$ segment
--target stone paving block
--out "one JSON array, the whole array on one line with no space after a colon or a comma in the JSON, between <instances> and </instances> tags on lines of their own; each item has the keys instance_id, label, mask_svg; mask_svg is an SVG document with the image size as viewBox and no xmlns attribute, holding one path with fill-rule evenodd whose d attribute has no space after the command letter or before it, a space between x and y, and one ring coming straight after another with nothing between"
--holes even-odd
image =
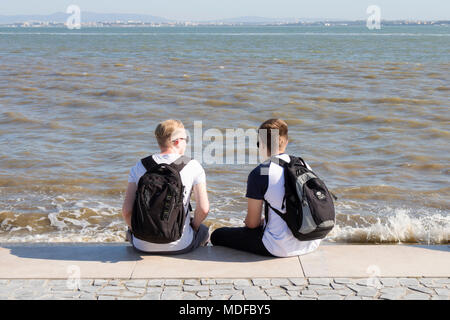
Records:
<instances>
[{"instance_id":1,"label":"stone paving block","mask_svg":"<svg viewBox=\"0 0 450 320\"><path fill-rule=\"evenodd\" d=\"M303 286L307 285L308 282L306 278L287 278L296 286Z\"/></svg>"},{"instance_id":2,"label":"stone paving block","mask_svg":"<svg viewBox=\"0 0 450 320\"><path fill-rule=\"evenodd\" d=\"M98 296L97 300L116 300L116 297L112 296Z\"/></svg>"},{"instance_id":3,"label":"stone paving block","mask_svg":"<svg viewBox=\"0 0 450 320\"><path fill-rule=\"evenodd\" d=\"M271 300L291 300L291 297L288 295L279 295L275 296L271 296L271 298L270 296Z\"/></svg>"},{"instance_id":4,"label":"stone paving block","mask_svg":"<svg viewBox=\"0 0 450 320\"><path fill-rule=\"evenodd\" d=\"M251 286L251 282L247 279L238 279L234 281L233 284L236 289L243 289L243 288Z\"/></svg>"},{"instance_id":5,"label":"stone paving block","mask_svg":"<svg viewBox=\"0 0 450 320\"><path fill-rule=\"evenodd\" d=\"M194 293L190 292L184 292L182 295L182 299L185 300L198 300L201 298L199 297Z\"/></svg>"},{"instance_id":6,"label":"stone paving block","mask_svg":"<svg viewBox=\"0 0 450 320\"><path fill-rule=\"evenodd\" d=\"M366 286L366 287L373 283L377 283L379 281L378 278L361 278L356 281L356 284L362 286Z\"/></svg>"},{"instance_id":7,"label":"stone paving block","mask_svg":"<svg viewBox=\"0 0 450 320\"><path fill-rule=\"evenodd\" d=\"M430 294L430 295L435 293L436 292L432 289L422 286L408 286L409 289L414 291L421 292L426 294Z\"/></svg>"},{"instance_id":8,"label":"stone paving block","mask_svg":"<svg viewBox=\"0 0 450 320\"><path fill-rule=\"evenodd\" d=\"M396 278L380 278L381 284L382 282L383 287L392 287L399 286L399 280Z\"/></svg>"},{"instance_id":9,"label":"stone paving block","mask_svg":"<svg viewBox=\"0 0 450 320\"><path fill-rule=\"evenodd\" d=\"M161 279L150 279L146 284L146 286L163 286L165 281Z\"/></svg>"},{"instance_id":10,"label":"stone paving block","mask_svg":"<svg viewBox=\"0 0 450 320\"><path fill-rule=\"evenodd\" d=\"M95 285L93 286L102 286L107 284L108 282L108 280L99 279L95 279L93 284Z\"/></svg>"},{"instance_id":11,"label":"stone paving block","mask_svg":"<svg viewBox=\"0 0 450 320\"><path fill-rule=\"evenodd\" d=\"M281 289L282 288L288 291L298 291L302 289L298 286L288 285L281 285Z\"/></svg>"},{"instance_id":12,"label":"stone paving block","mask_svg":"<svg viewBox=\"0 0 450 320\"><path fill-rule=\"evenodd\" d=\"M246 300L269 300L270 298L264 292L260 290L260 292L254 291L244 291L244 296Z\"/></svg>"},{"instance_id":13,"label":"stone paving block","mask_svg":"<svg viewBox=\"0 0 450 320\"><path fill-rule=\"evenodd\" d=\"M193 286L188 285L184 285L183 288L184 291L187 292L207 291L211 290L209 285L191 285Z\"/></svg>"},{"instance_id":14,"label":"stone paving block","mask_svg":"<svg viewBox=\"0 0 450 320\"><path fill-rule=\"evenodd\" d=\"M161 296L161 294L156 292L149 292L151 293L147 293L140 298L143 300L160 300Z\"/></svg>"},{"instance_id":15,"label":"stone paving block","mask_svg":"<svg viewBox=\"0 0 450 320\"><path fill-rule=\"evenodd\" d=\"M343 299L346 300L362 300L362 297L358 296L347 296Z\"/></svg>"},{"instance_id":16,"label":"stone paving block","mask_svg":"<svg viewBox=\"0 0 450 320\"><path fill-rule=\"evenodd\" d=\"M402 298L405 300L429 300L431 297L429 295L422 293L416 292L407 295Z\"/></svg>"},{"instance_id":17,"label":"stone paving block","mask_svg":"<svg viewBox=\"0 0 450 320\"><path fill-rule=\"evenodd\" d=\"M345 288L341 289L335 290L335 293L342 296L346 296L353 295L354 293L351 289L347 288Z\"/></svg>"},{"instance_id":18,"label":"stone paving block","mask_svg":"<svg viewBox=\"0 0 450 320\"><path fill-rule=\"evenodd\" d=\"M39 295L34 298L36 300L53 300L55 299L54 295L50 294L45 294L43 295ZM96 297L94 297L94 300L96 300Z\"/></svg>"},{"instance_id":19,"label":"stone paving block","mask_svg":"<svg viewBox=\"0 0 450 320\"><path fill-rule=\"evenodd\" d=\"M289 296L294 297L298 296L300 295L300 291L296 290L298 291L292 291L288 290L287 293Z\"/></svg>"},{"instance_id":20,"label":"stone paving block","mask_svg":"<svg viewBox=\"0 0 450 320\"><path fill-rule=\"evenodd\" d=\"M329 287L332 280L333 279L327 278L309 278L308 281L310 285L320 285Z\"/></svg>"},{"instance_id":21,"label":"stone paving block","mask_svg":"<svg viewBox=\"0 0 450 320\"><path fill-rule=\"evenodd\" d=\"M122 280L117 279L113 279L108 281L108 285L113 286L124 286L124 282L120 281Z\"/></svg>"},{"instance_id":22,"label":"stone paving block","mask_svg":"<svg viewBox=\"0 0 450 320\"><path fill-rule=\"evenodd\" d=\"M62 280L60 279L50 279L46 284L46 286L53 287L66 287L68 282L67 279ZM26 284L26 282L21 282L23 281L17 282L15 280L10 283L13 285L17 285L17 283L20 287L24 287Z\"/></svg>"},{"instance_id":23,"label":"stone paving block","mask_svg":"<svg viewBox=\"0 0 450 320\"><path fill-rule=\"evenodd\" d=\"M271 285L273 286L290 285L292 284L288 278L273 278L275 279L271 279Z\"/></svg>"},{"instance_id":24,"label":"stone paving block","mask_svg":"<svg viewBox=\"0 0 450 320\"><path fill-rule=\"evenodd\" d=\"M356 284L347 284L347 287L351 289L352 290L357 293L357 292L365 289L368 287L358 285Z\"/></svg>"},{"instance_id":25,"label":"stone paving block","mask_svg":"<svg viewBox=\"0 0 450 320\"><path fill-rule=\"evenodd\" d=\"M350 284L352 283L351 279L347 278L334 278L333 281L334 283L339 284Z\"/></svg>"},{"instance_id":26,"label":"stone paving block","mask_svg":"<svg viewBox=\"0 0 450 320\"><path fill-rule=\"evenodd\" d=\"M129 287L128 290L128 291L136 294L141 295L145 293L146 293L146 288L133 287Z\"/></svg>"},{"instance_id":27,"label":"stone paving block","mask_svg":"<svg viewBox=\"0 0 450 320\"><path fill-rule=\"evenodd\" d=\"M183 280L179 279L167 279L165 280L164 281L164 286L182 286L183 284Z\"/></svg>"},{"instance_id":28,"label":"stone paving block","mask_svg":"<svg viewBox=\"0 0 450 320\"><path fill-rule=\"evenodd\" d=\"M418 280L420 283L421 284L427 287L434 287L434 282L432 278L419 278Z\"/></svg>"},{"instance_id":29,"label":"stone paving block","mask_svg":"<svg viewBox=\"0 0 450 320\"><path fill-rule=\"evenodd\" d=\"M366 289L358 291L357 294L358 296L367 297L375 297L377 295L378 291L377 289L369 287L366 288Z\"/></svg>"},{"instance_id":30,"label":"stone paving block","mask_svg":"<svg viewBox=\"0 0 450 320\"><path fill-rule=\"evenodd\" d=\"M165 290L161 293L161 300L182 300L182 291L168 290L169 291Z\"/></svg>"},{"instance_id":31,"label":"stone paving block","mask_svg":"<svg viewBox=\"0 0 450 320\"><path fill-rule=\"evenodd\" d=\"M163 282L163 280L153 280L141 279L138 279L134 280L128 280L124 282L124 285L127 287L131 287L144 288L148 285L149 286L153 285L156 286L161 286ZM155 281L154 283L150 284L151 281Z\"/></svg>"},{"instance_id":32,"label":"stone paving block","mask_svg":"<svg viewBox=\"0 0 450 320\"><path fill-rule=\"evenodd\" d=\"M212 285L216 284L216 280L214 279L201 279L200 281L202 285Z\"/></svg>"},{"instance_id":33,"label":"stone paving block","mask_svg":"<svg viewBox=\"0 0 450 320\"><path fill-rule=\"evenodd\" d=\"M226 295L217 295L211 296L206 299L210 300L229 300L232 295L233 294L230 294Z\"/></svg>"},{"instance_id":34,"label":"stone paving block","mask_svg":"<svg viewBox=\"0 0 450 320\"><path fill-rule=\"evenodd\" d=\"M236 294L243 292L241 291L240 291L232 289L218 289L216 290L212 290L210 291L210 295L212 296L223 295L221 296L228 295L230 296Z\"/></svg>"},{"instance_id":35,"label":"stone paving block","mask_svg":"<svg viewBox=\"0 0 450 320\"><path fill-rule=\"evenodd\" d=\"M99 286L95 286L91 285L92 286L81 286L80 290L83 292L88 293L94 293L100 290L100 287Z\"/></svg>"},{"instance_id":36,"label":"stone paving block","mask_svg":"<svg viewBox=\"0 0 450 320\"><path fill-rule=\"evenodd\" d=\"M221 290L234 289L234 285L231 283L227 284L221 284L211 285L208 287L212 290Z\"/></svg>"},{"instance_id":37,"label":"stone paving block","mask_svg":"<svg viewBox=\"0 0 450 320\"><path fill-rule=\"evenodd\" d=\"M184 281L184 285L187 285L196 286L201 284L200 281L201 280L195 279L188 279Z\"/></svg>"},{"instance_id":38,"label":"stone paving block","mask_svg":"<svg viewBox=\"0 0 450 320\"><path fill-rule=\"evenodd\" d=\"M372 287L368 287L357 285L348 284L347 287L354 291L355 291L358 296L369 297L373 297L377 294L378 290Z\"/></svg>"},{"instance_id":39,"label":"stone paving block","mask_svg":"<svg viewBox=\"0 0 450 320\"><path fill-rule=\"evenodd\" d=\"M300 293L300 295L305 296L315 296L317 295L315 291L313 290L302 290Z\"/></svg>"},{"instance_id":40,"label":"stone paving block","mask_svg":"<svg viewBox=\"0 0 450 320\"><path fill-rule=\"evenodd\" d=\"M317 300L317 297L312 297L302 296L298 296L296 297L291 297L291 300Z\"/></svg>"},{"instance_id":41,"label":"stone paving block","mask_svg":"<svg viewBox=\"0 0 450 320\"><path fill-rule=\"evenodd\" d=\"M25 282L23 287L25 288L32 287L36 288L37 287L45 287L47 282L47 280L41 279L30 279Z\"/></svg>"},{"instance_id":42,"label":"stone paving block","mask_svg":"<svg viewBox=\"0 0 450 320\"><path fill-rule=\"evenodd\" d=\"M330 284L333 289L337 290L339 289L343 289L347 287L343 284L337 284L333 282L330 283Z\"/></svg>"},{"instance_id":43,"label":"stone paving block","mask_svg":"<svg viewBox=\"0 0 450 320\"><path fill-rule=\"evenodd\" d=\"M201 298L209 297L210 295L209 291L200 291L195 294Z\"/></svg>"},{"instance_id":44,"label":"stone paving block","mask_svg":"<svg viewBox=\"0 0 450 320\"><path fill-rule=\"evenodd\" d=\"M330 286L318 285L308 285L306 288L309 290L320 290L332 288Z\"/></svg>"},{"instance_id":45,"label":"stone paving block","mask_svg":"<svg viewBox=\"0 0 450 320\"><path fill-rule=\"evenodd\" d=\"M400 285L405 286L415 286L419 285L419 283L417 279L413 278L401 278L399 279Z\"/></svg>"},{"instance_id":46,"label":"stone paving block","mask_svg":"<svg viewBox=\"0 0 450 320\"><path fill-rule=\"evenodd\" d=\"M439 288L435 288L435 290L438 296L450 296L450 290L448 289Z\"/></svg>"},{"instance_id":47,"label":"stone paving block","mask_svg":"<svg viewBox=\"0 0 450 320\"><path fill-rule=\"evenodd\" d=\"M216 284L232 284L234 280L235 279L217 279L215 280Z\"/></svg>"},{"instance_id":48,"label":"stone paving block","mask_svg":"<svg viewBox=\"0 0 450 320\"><path fill-rule=\"evenodd\" d=\"M431 300L450 300L450 299L449 297L441 296L432 296Z\"/></svg>"},{"instance_id":49,"label":"stone paving block","mask_svg":"<svg viewBox=\"0 0 450 320\"><path fill-rule=\"evenodd\" d=\"M450 284L450 278L436 278L438 279L434 279L434 283L441 284Z\"/></svg>"},{"instance_id":50,"label":"stone paving block","mask_svg":"<svg viewBox=\"0 0 450 320\"><path fill-rule=\"evenodd\" d=\"M245 300L244 296L241 294L235 294L231 296L230 299L231 300Z\"/></svg>"},{"instance_id":51,"label":"stone paving block","mask_svg":"<svg viewBox=\"0 0 450 320\"><path fill-rule=\"evenodd\" d=\"M252 281L253 285L258 286L268 286L272 285L270 283L270 279L262 278L255 278L257 279L252 279Z\"/></svg>"},{"instance_id":52,"label":"stone paving block","mask_svg":"<svg viewBox=\"0 0 450 320\"><path fill-rule=\"evenodd\" d=\"M331 295L320 295L318 296L318 300L343 300L344 298L344 297L339 295L335 295L329 294Z\"/></svg>"},{"instance_id":53,"label":"stone paving block","mask_svg":"<svg viewBox=\"0 0 450 320\"><path fill-rule=\"evenodd\" d=\"M160 288L161 290L168 291L181 291L179 292L183 291L183 287L181 286L166 286L162 287L147 287L147 291L151 288Z\"/></svg>"},{"instance_id":54,"label":"stone paving block","mask_svg":"<svg viewBox=\"0 0 450 320\"><path fill-rule=\"evenodd\" d=\"M324 295L332 295L336 294L336 291L330 288L331 289L323 289L315 290L315 291L319 296Z\"/></svg>"},{"instance_id":55,"label":"stone paving block","mask_svg":"<svg viewBox=\"0 0 450 320\"><path fill-rule=\"evenodd\" d=\"M94 294L82 293L79 298L81 300L96 300L96 296Z\"/></svg>"},{"instance_id":56,"label":"stone paving block","mask_svg":"<svg viewBox=\"0 0 450 320\"><path fill-rule=\"evenodd\" d=\"M406 288L402 287L394 287L390 288L384 288L380 290L381 295L380 298L385 299L393 300L394 299L399 299L402 297L407 294L407 292Z\"/></svg>"},{"instance_id":57,"label":"stone paving block","mask_svg":"<svg viewBox=\"0 0 450 320\"><path fill-rule=\"evenodd\" d=\"M272 297L282 295L287 295L286 291L282 289L278 289L280 288L276 289L266 289L265 291L268 296Z\"/></svg>"}]
</instances>

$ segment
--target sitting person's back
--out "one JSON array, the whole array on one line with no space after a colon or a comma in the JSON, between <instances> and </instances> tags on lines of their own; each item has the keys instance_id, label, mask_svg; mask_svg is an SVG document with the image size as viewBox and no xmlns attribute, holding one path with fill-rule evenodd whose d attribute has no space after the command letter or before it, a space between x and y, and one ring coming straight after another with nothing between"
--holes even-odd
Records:
<instances>
[{"instance_id":1,"label":"sitting person's back","mask_svg":"<svg viewBox=\"0 0 450 320\"><path fill-rule=\"evenodd\" d=\"M202 245L206 244L209 238L209 229L201 223L206 217L209 210L209 203L206 191L206 179L204 170L198 161L189 159L183 155L186 149L187 137L184 127L180 121L168 120L159 124L155 132L161 152L145 158L137 162L135 166L130 170L128 181L128 187L123 206L123 216L129 227L128 239L136 249L145 252L163 254L176 254L188 252ZM151 192L154 188L149 185L149 191L143 190L143 200L136 198L136 190L138 190L140 181L145 174L156 174L158 169L164 170L166 166L162 164L167 164L172 168L168 173L175 171L179 173L183 191L182 208L181 212L177 212L172 205L169 209L164 207L164 203L174 203L162 198L162 208L158 208L158 212L146 212L148 199L145 199L145 192ZM192 220L189 213L191 193L193 190L196 201L196 207ZM167 185L166 181L162 181L161 189L176 188ZM175 235L176 240L164 240L173 234L173 230L177 231ZM145 178L154 184L162 177L156 177L153 182L151 176ZM172 220L180 225L166 227ZM153 195L151 201L157 201L157 195ZM175 216L183 213L185 217ZM141 185L145 183L145 179L141 181ZM168 214L167 218L162 215ZM176 230L177 226L181 230ZM173 229L166 230L169 227Z\"/></svg>"},{"instance_id":2,"label":"sitting person's back","mask_svg":"<svg viewBox=\"0 0 450 320\"><path fill-rule=\"evenodd\" d=\"M248 211L244 222L246 226L237 228L227 227L216 229L211 236L211 244L220 245L264 255L281 257L285 257L305 254L314 251L320 244L321 240L300 241L293 234L286 223L271 207L279 211L286 212L283 205L285 198L285 180L283 167L270 159L268 159L252 170L248 177L246 197L248 198ZM263 148L263 154L271 155L290 163L290 156L284 153L287 145L287 125L284 121L277 119L271 119L262 124L259 129L267 130L278 129L279 135L278 152L271 152L270 137L258 144L258 148ZM261 219L264 202L266 204L265 219ZM306 163L307 169L312 169Z\"/></svg>"}]
</instances>

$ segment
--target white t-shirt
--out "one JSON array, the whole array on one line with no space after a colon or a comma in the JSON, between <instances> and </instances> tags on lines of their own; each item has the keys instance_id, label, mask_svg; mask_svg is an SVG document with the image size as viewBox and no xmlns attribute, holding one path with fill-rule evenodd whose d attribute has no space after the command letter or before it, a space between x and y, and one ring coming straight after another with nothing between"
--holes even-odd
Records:
<instances>
[{"instance_id":1,"label":"white t-shirt","mask_svg":"<svg viewBox=\"0 0 450 320\"><path fill-rule=\"evenodd\" d=\"M152 243L138 239L133 236L133 244L137 249L148 252L165 252L182 250L188 247L191 243L193 241L194 231L190 225L190 217L187 217L181 238L173 242L165 244ZM206 179L205 172L203 168L197 160L191 159L180 172L181 180L185 188L183 201L185 208L185 212L187 212L190 197L193 186L199 183L205 183ZM147 171L140 160L139 160L133 168L131 168L128 179L128 182L133 182L137 185L141 176ZM165 163L169 164L177 160L182 155L178 154L157 154L152 156L156 163Z\"/></svg>"},{"instance_id":2,"label":"white t-shirt","mask_svg":"<svg viewBox=\"0 0 450 320\"><path fill-rule=\"evenodd\" d=\"M321 240L301 241L295 238L284 220L269 207L269 216L267 225L265 229L262 241L267 250L275 256L282 257L286 257L306 254L313 251L319 247ZM281 166L268 160L253 170L249 177L247 189L247 197L257 199L264 199L268 201L272 207L284 213L285 209L281 209L285 191L284 184L284 172ZM290 157L286 154L281 154L276 156L290 163ZM268 190L264 191L265 183ZM308 164L305 165L311 170Z\"/></svg>"}]
</instances>

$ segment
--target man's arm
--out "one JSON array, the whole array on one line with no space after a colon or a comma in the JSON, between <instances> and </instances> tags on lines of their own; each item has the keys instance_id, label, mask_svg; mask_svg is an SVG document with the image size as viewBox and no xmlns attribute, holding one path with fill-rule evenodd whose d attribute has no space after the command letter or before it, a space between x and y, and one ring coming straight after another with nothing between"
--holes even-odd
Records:
<instances>
[{"instance_id":1,"label":"man's arm","mask_svg":"<svg viewBox=\"0 0 450 320\"><path fill-rule=\"evenodd\" d=\"M263 200L259 200L250 198L248 198L248 210L247 215L244 222L247 228L257 228L261 225L263 221L262 218L262 214Z\"/></svg>"},{"instance_id":2,"label":"man's arm","mask_svg":"<svg viewBox=\"0 0 450 320\"><path fill-rule=\"evenodd\" d=\"M128 185L122 209L122 215L125 221L130 228L131 228L131 222L132 212L136 194L137 187L136 183L133 182L129 182Z\"/></svg>"},{"instance_id":3,"label":"man's arm","mask_svg":"<svg viewBox=\"0 0 450 320\"><path fill-rule=\"evenodd\" d=\"M210 205L209 204L208 196L205 182L196 184L193 188L196 205L194 213L194 217L191 223L194 230L197 231L201 224L206 218L208 214Z\"/></svg>"}]
</instances>

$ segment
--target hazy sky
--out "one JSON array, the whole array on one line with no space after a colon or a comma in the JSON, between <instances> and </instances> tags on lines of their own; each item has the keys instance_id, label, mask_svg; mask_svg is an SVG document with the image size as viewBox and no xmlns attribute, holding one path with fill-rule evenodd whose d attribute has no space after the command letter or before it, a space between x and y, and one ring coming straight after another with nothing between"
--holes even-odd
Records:
<instances>
[{"instance_id":1,"label":"hazy sky","mask_svg":"<svg viewBox=\"0 0 450 320\"><path fill-rule=\"evenodd\" d=\"M381 19L450 19L450 0L317 0L192 0L60 0L0 0L0 15L29 14L46 14L65 11L68 5L73 4L79 5L82 11L90 11L102 13L139 13L179 20L207 20L247 16L254 16L280 18L287 17L301 18L356 19L367 19L366 8L373 3L381 8Z\"/></svg>"}]
</instances>

